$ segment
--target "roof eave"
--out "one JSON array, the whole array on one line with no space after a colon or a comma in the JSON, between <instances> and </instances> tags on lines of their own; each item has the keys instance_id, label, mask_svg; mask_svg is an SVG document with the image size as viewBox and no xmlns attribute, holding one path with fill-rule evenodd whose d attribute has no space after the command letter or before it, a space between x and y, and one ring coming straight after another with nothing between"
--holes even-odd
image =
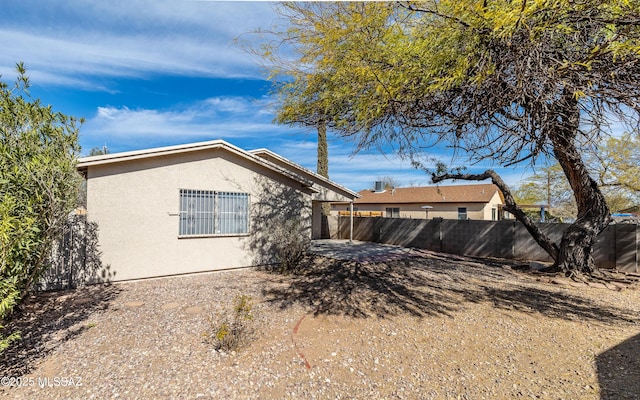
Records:
<instances>
[{"instance_id":1,"label":"roof eave","mask_svg":"<svg viewBox=\"0 0 640 400\"><path fill-rule=\"evenodd\" d=\"M327 178L297 164L275 153L268 149L264 148L252 150L248 152L259 157L260 154L266 154L284 163L292 168L302 171L312 176L326 184L332 186L337 189L341 190L350 195L354 198L360 198L362 195L334 182Z\"/></svg>"},{"instance_id":2,"label":"roof eave","mask_svg":"<svg viewBox=\"0 0 640 400\"><path fill-rule=\"evenodd\" d=\"M313 182L305 178L251 153L246 151L223 140L212 140L214 141L201 142L179 145L118 153L80 158L76 167L79 171L83 172L90 167L138 160L147 158L171 155L195 151L200 151L216 149L223 149L251 161L256 163L298 182L304 187L316 192L317 190L313 188Z\"/></svg>"}]
</instances>

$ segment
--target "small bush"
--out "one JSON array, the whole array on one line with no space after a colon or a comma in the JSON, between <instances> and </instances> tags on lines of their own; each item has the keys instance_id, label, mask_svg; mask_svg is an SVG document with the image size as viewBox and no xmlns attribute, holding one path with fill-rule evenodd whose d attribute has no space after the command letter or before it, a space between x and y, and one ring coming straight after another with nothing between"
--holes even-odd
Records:
<instances>
[{"instance_id":1,"label":"small bush","mask_svg":"<svg viewBox=\"0 0 640 400\"><path fill-rule=\"evenodd\" d=\"M300 263L308 251L311 242L307 230L303 228L297 219L290 219L282 221L275 226L271 233L271 238L274 244L276 255L280 268L280 273L286 273L293 272L298 268Z\"/></svg>"},{"instance_id":2,"label":"small bush","mask_svg":"<svg viewBox=\"0 0 640 400\"><path fill-rule=\"evenodd\" d=\"M216 350L225 352L238 351L248 344L254 336L255 330L253 324L254 317L252 300L250 296L240 295L234 299L231 309L226 309L219 313L217 319L209 318L210 329L202 335L208 342L212 343Z\"/></svg>"}]
</instances>

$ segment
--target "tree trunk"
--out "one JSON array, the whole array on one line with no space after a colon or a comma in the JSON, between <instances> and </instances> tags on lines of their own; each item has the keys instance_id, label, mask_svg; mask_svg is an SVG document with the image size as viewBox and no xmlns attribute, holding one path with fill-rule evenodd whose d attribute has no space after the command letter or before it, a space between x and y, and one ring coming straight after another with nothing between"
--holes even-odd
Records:
<instances>
[{"instance_id":1,"label":"tree trunk","mask_svg":"<svg viewBox=\"0 0 640 400\"><path fill-rule=\"evenodd\" d=\"M321 120L318 122L317 159L317 173L325 178L329 178L328 169L328 154L327 133L325 121ZM322 205L322 216L329 216L331 212L330 205L329 203L323 202Z\"/></svg>"},{"instance_id":2,"label":"tree trunk","mask_svg":"<svg viewBox=\"0 0 640 400\"><path fill-rule=\"evenodd\" d=\"M329 178L328 171L328 154L327 133L325 121L320 120L317 127L318 132L317 145L317 173L325 178Z\"/></svg>"},{"instance_id":3,"label":"tree trunk","mask_svg":"<svg viewBox=\"0 0 640 400\"><path fill-rule=\"evenodd\" d=\"M432 175L432 181L436 183L446 179L481 180L491 179L502 192L505 198L505 209L514 215L525 227L536 241L555 261L554 265L555 269L563 271L568 275L592 274L596 269L592 254L594 245L599 234L608 226L611 217L606 201L596 182L589 174L575 143L579 126L579 110L576 100L570 95L562 98L553 106L557 109L550 114L555 117L548 125L548 136L552 143L554 156L562 167L572 189L578 208L577 220L564 232L559 247L545 235L536 226L516 204L507 186L494 171L488 170L481 174L452 174Z\"/></svg>"},{"instance_id":4,"label":"tree trunk","mask_svg":"<svg viewBox=\"0 0 640 400\"><path fill-rule=\"evenodd\" d=\"M559 249L559 253L555 265L569 276L581 273L592 274L596 269L592 254L594 245L599 234L608 226L611 217L606 201L595 180L590 176L577 148L575 142L578 133L579 121L579 110L575 99L571 98L563 100L561 112L556 113L559 117L553 125L549 137L552 144L555 157L563 169L574 194L578 210L577 219L563 234Z\"/></svg>"}]
</instances>

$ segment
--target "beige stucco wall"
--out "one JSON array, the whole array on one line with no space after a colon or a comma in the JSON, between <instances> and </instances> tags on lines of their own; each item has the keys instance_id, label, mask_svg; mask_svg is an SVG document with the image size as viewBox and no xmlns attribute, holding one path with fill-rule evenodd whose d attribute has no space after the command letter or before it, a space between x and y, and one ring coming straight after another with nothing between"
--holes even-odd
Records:
<instances>
[{"instance_id":1,"label":"beige stucco wall","mask_svg":"<svg viewBox=\"0 0 640 400\"><path fill-rule=\"evenodd\" d=\"M103 265L109 265L112 281L180 274L240 267L254 265L257 258L265 259L256 245L255 235L266 234L254 216L254 212L259 209L261 213L272 213L292 212L302 216L310 225L311 207L311 192L297 182L224 150L210 150L162 156L89 167L87 171L87 211L89 220L97 223ZM179 220L179 189L194 189L250 193L251 206L250 235L220 237L178 238Z\"/></svg>"}]
</instances>

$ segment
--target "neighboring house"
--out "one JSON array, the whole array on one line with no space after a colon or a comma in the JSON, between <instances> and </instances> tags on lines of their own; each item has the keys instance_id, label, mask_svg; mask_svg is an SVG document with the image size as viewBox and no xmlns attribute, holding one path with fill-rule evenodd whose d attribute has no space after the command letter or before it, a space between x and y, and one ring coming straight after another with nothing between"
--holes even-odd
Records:
<instances>
[{"instance_id":1,"label":"neighboring house","mask_svg":"<svg viewBox=\"0 0 640 400\"><path fill-rule=\"evenodd\" d=\"M503 219L503 212L504 200L502 194L494 184L478 184L447 186L413 187L386 189L377 183L378 190L364 190L359 192L360 196L353 204L355 216L372 216L396 218L413 218L430 219L434 218L455 219L491 220ZM337 215L349 215L349 203L332 203L332 214Z\"/></svg>"},{"instance_id":2,"label":"neighboring house","mask_svg":"<svg viewBox=\"0 0 640 400\"><path fill-rule=\"evenodd\" d=\"M182 274L257 265L274 262L272 235L282 221L293 221L308 238L318 238L320 231L320 202L352 202L358 194L295 164L267 150L246 151L221 140L80 158L78 168L87 179L87 220L97 223L99 248L108 279L114 281Z\"/></svg>"}]
</instances>

